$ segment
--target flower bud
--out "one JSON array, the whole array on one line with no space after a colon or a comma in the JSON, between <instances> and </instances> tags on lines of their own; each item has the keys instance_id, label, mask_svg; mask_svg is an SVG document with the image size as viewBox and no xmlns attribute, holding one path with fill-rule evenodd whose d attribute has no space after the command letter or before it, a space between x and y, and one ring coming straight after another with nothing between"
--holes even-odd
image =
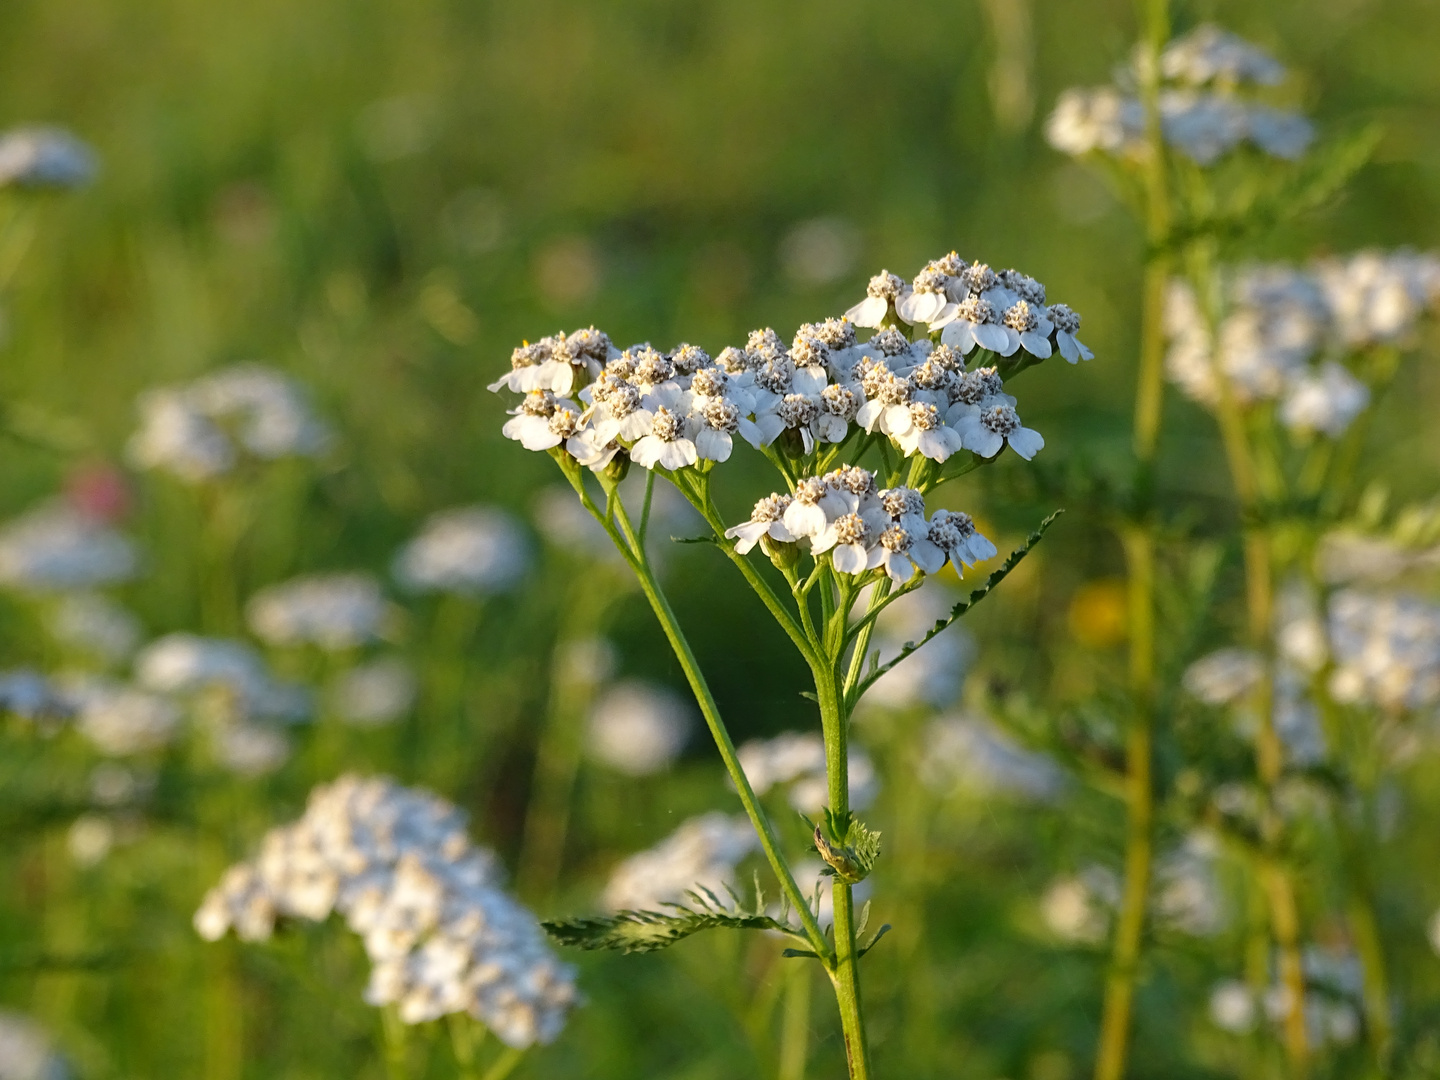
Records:
<instances>
[{"instance_id":1,"label":"flower bud","mask_svg":"<svg viewBox=\"0 0 1440 1080\"><path fill-rule=\"evenodd\" d=\"M793 568L798 562L800 558L800 551L798 545L793 542L784 542L775 540L766 534L760 538L760 545L762 549L776 567L783 572Z\"/></svg>"}]
</instances>

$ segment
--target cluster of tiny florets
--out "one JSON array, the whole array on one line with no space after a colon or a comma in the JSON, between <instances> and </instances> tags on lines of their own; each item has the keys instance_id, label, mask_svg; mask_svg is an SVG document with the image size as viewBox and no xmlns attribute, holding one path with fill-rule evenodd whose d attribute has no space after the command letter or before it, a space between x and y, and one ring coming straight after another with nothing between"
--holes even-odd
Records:
<instances>
[{"instance_id":1,"label":"cluster of tiny florets","mask_svg":"<svg viewBox=\"0 0 1440 1080\"><path fill-rule=\"evenodd\" d=\"M594 471L607 468L618 458L652 469L708 468L731 457L736 436L760 450L779 442L784 455L799 459L845 442L858 433L887 440L905 456L919 455L941 463L962 449L990 459L1008 445L1027 460L1044 445L1039 435L1020 425L986 423L995 406L1017 404L1004 390L1004 376L1058 352L1072 363L1093 355L1078 339L1079 317L1064 305L1046 306L1046 287L1026 274L966 261L953 252L928 263L911 283L887 271L870 280L866 298L840 317L801 325L788 345L773 328L756 329L741 346L726 347L714 356L688 342L666 353L645 342L620 351L603 332L590 328L526 343L513 351L510 371L490 388L524 395L511 410L503 433L531 450L563 452ZM967 357L991 354L994 361L977 381L967 371ZM867 341L859 341L856 328L873 330Z\"/></svg>"},{"instance_id":2,"label":"cluster of tiny florets","mask_svg":"<svg viewBox=\"0 0 1440 1080\"><path fill-rule=\"evenodd\" d=\"M553 958L536 918L503 890L494 857L469 843L462 813L440 798L390 781L347 776L313 791L305 813L297 822L270 831L255 859L231 867L205 898L193 920L199 934L214 941L231 929L247 941L269 938L279 918L323 920L336 911L363 940L372 965L366 1000L374 1006L393 1005L406 1023L423 1023L451 1013L468 1012L514 1048L554 1040L576 1000L573 969Z\"/></svg>"}]
</instances>

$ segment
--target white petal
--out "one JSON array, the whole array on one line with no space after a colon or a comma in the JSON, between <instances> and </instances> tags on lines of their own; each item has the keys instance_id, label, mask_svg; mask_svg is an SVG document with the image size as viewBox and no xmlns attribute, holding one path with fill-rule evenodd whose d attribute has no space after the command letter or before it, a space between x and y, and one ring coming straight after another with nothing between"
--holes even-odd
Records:
<instances>
[{"instance_id":1,"label":"white petal","mask_svg":"<svg viewBox=\"0 0 1440 1080\"><path fill-rule=\"evenodd\" d=\"M892 436L898 436L910 430L913 425L913 419L907 405L893 405L885 408L880 425L881 429Z\"/></svg>"},{"instance_id":2,"label":"white petal","mask_svg":"<svg viewBox=\"0 0 1440 1080\"><path fill-rule=\"evenodd\" d=\"M678 439L671 442L662 442L662 448L659 455L659 463L667 469L674 470L689 465L697 464L698 456L695 444L687 439Z\"/></svg>"},{"instance_id":3,"label":"white petal","mask_svg":"<svg viewBox=\"0 0 1440 1080\"><path fill-rule=\"evenodd\" d=\"M763 435L758 426L750 419L740 418L738 425L738 432L752 447L759 449L763 444Z\"/></svg>"},{"instance_id":4,"label":"white petal","mask_svg":"<svg viewBox=\"0 0 1440 1080\"><path fill-rule=\"evenodd\" d=\"M733 441L730 433L716 430L707 426L701 429L695 439L696 452L701 457L718 462L727 462L733 448Z\"/></svg>"},{"instance_id":5,"label":"white petal","mask_svg":"<svg viewBox=\"0 0 1440 1080\"><path fill-rule=\"evenodd\" d=\"M1043 437L1035 430L1022 427L1009 434L1007 440L1012 449L1024 459L1029 460L1044 447Z\"/></svg>"},{"instance_id":6,"label":"white petal","mask_svg":"<svg viewBox=\"0 0 1440 1080\"><path fill-rule=\"evenodd\" d=\"M966 431L962 432L965 447L985 458L991 458L1000 452L1004 445L1004 438L997 433L976 423Z\"/></svg>"},{"instance_id":7,"label":"white petal","mask_svg":"<svg viewBox=\"0 0 1440 1080\"><path fill-rule=\"evenodd\" d=\"M792 388L793 392L813 397L818 396L828 383L828 376L824 369L820 367L797 368L792 381Z\"/></svg>"},{"instance_id":8,"label":"white petal","mask_svg":"<svg viewBox=\"0 0 1440 1080\"><path fill-rule=\"evenodd\" d=\"M859 408L856 418L856 423L868 433L873 432L875 425L885 411L885 405L879 401L868 401Z\"/></svg>"},{"instance_id":9,"label":"white petal","mask_svg":"<svg viewBox=\"0 0 1440 1080\"><path fill-rule=\"evenodd\" d=\"M649 433L653 425L654 416L650 411L643 409L637 409L626 417L620 422L619 437L629 440L637 439Z\"/></svg>"},{"instance_id":10,"label":"white petal","mask_svg":"<svg viewBox=\"0 0 1440 1080\"><path fill-rule=\"evenodd\" d=\"M630 450L631 460L636 464L647 469L653 468L660 456L665 444L657 437L653 435L646 435L639 439Z\"/></svg>"},{"instance_id":11,"label":"white petal","mask_svg":"<svg viewBox=\"0 0 1440 1080\"><path fill-rule=\"evenodd\" d=\"M970 537L967 544L971 556L975 562L982 562L995 557L998 553L996 546L987 538L977 532Z\"/></svg>"},{"instance_id":12,"label":"white petal","mask_svg":"<svg viewBox=\"0 0 1440 1080\"><path fill-rule=\"evenodd\" d=\"M896 553L890 553L885 565L886 572L891 579L897 583L907 582L914 575L915 566L907 555Z\"/></svg>"},{"instance_id":13,"label":"white petal","mask_svg":"<svg viewBox=\"0 0 1440 1080\"><path fill-rule=\"evenodd\" d=\"M1003 355L1002 351L1009 346L1009 338L1006 332L1006 328L996 324L987 323L974 326L973 333L976 341L981 347Z\"/></svg>"},{"instance_id":14,"label":"white petal","mask_svg":"<svg viewBox=\"0 0 1440 1080\"><path fill-rule=\"evenodd\" d=\"M878 297L868 297L845 312L845 317L858 327L871 328L878 326L887 314L889 305L885 300Z\"/></svg>"},{"instance_id":15,"label":"white petal","mask_svg":"<svg viewBox=\"0 0 1440 1080\"><path fill-rule=\"evenodd\" d=\"M755 425L760 434L760 445L767 446L775 440L785 429L784 421L775 413L758 414L755 420Z\"/></svg>"},{"instance_id":16,"label":"white petal","mask_svg":"<svg viewBox=\"0 0 1440 1080\"><path fill-rule=\"evenodd\" d=\"M1062 357L1072 364L1078 363L1080 355L1075 338L1069 332L1058 331L1056 335L1057 343Z\"/></svg>"},{"instance_id":17,"label":"white petal","mask_svg":"<svg viewBox=\"0 0 1440 1080\"><path fill-rule=\"evenodd\" d=\"M909 556L926 574L935 574L944 566L947 556L942 549L927 539L923 539L913 543L909 552Z\"/></svg>"},{"instance_id":18,"label":"white petal","mask_svg":"<svg viewBox=\"0 0 1440 1080\"><path fill-rule=\"evenodd\" d=\"M833 565L837 571L852 574L858 574L864 572L867 567L867 554L864 548L857 544L845 544L835 548L832 557Z\"/></svg>"},{"instance_id":19,"label":"white petal","mask_svg":"<svg viewBox=\"0 0 1440 1080\"><path fill-rule=\"evenodd\" d=\"M829 525L824 512L819 506L794 501L787 509L783 518L785 526L793 535L814 537L820 535Z\"/></svg>"},{"instance_id":20,"label":"white petal","mask_svg":"<svg viewBox=\"0 0 1440 1080\"><path fill-rule=\"evenodd\" d=\"M1037 358L1044 359L1052 355L1053 349L1047 336L1043 336L1037 331L1028 331L1020 334L1020 343L1027 351Z\"/></svg>"},{"instance_id":21,"label":"white petal","mask_svg":"<svg viewBox=\"0 0 1440 1080\"><path fill-rule=\"evenodd\" d=\"M964 355L968 355L975 347L977 342L974 333L974 325L964 320L957 320L948 323L942 330L942 343L960 351Z\"/></svg>"},{"instance_id":22,"label":"white petal","mask_svg":"<svg viewBox=\"0 0 1440 1080\"><path fill-rule=\"evenodd\" d=\"M930 321L929 328L931 332L939 330L948 325L954 320L958 311L958 306L953 303L944 303L937 311Z\"/></svg>"},{"instance_id":23,"label":"white petal","mask_svg":"<svg viewBox=\"0 0 1440 1080\"><path fill-rule=\"evenodd\" d=\"M782 542L794 542L800 539L788 530L781 520L770 523L767 533L773 539Z\"/></svg>"}]
</instances>

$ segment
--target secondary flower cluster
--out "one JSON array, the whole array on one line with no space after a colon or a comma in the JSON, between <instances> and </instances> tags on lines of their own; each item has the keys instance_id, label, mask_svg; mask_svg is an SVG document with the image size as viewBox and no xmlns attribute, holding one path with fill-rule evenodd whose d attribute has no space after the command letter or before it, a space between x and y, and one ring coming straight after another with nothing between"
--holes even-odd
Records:
<instances>
[{"instance_id":1,"label":"secondary flower cluster","mask_svg":"<svg viewBox=\"0 0 1440 1080\"><path fill-rule=\"evenodd\" d=\"M994 544L978 532L969 514L941 509L926 519L923 493L910 487L879 488L875 473L858 466L848 466L820 476L802 479L793 494L773 494L758 500L748 521L726 530L725 536L737 541L736 549L743 555L763 539L782 543L807 542L814 557L829 551L835 570L856 576L881 567L896 583L910 580L916 568L934 575L949 561L957 572L997 554ZM1009 437L1024 438L1028 429L1020 429Z\"/></svg>"},{"instance_id":2,"label":"secondary flower cluster","mask_svg":"<svg viewBox=\"0 0 1440 1080\"><path fill-rule=\"evenodd\" d=\"M1229 272L1221 291L1225 309L1217 315L1214 328L1189 284L1172 282L1166 309L1166 327L1170 342L1166 363L1169 376L1192 399L1213 408L1221 398L1216 368L1225 375L1235 399L1241 405L1263 400L1279 400L1281 420L1288 428L1338 437L1370 402L1369 388L1340 362L1347 352L1369 346L1407 344L1424 316L1440 308L1440 258L1402 250L1390 254L1368 251L1345 258L1325 259L1304 269L1276 263Z\"/></svg>"},{"instance_id":3,"label":"secondary flower cluster","mask_svg":"<svg viewBox=\"0 0 1440 1080\"><path fill-rule=\"evenodd\" d=\"M759 847L755 832L747 817L714 811L687 820L671 835L652 848L629 857L616 867L604 892L603 903L610 910L656 910L666 903L683 903L687 892L703 888L720 893L733 881L736 865Z\"/></svg>"},{"instance_id":4,"label":"secondary flower cluster","mask_svg":"<svg viewBox=\"0 0 1440 1080\"><path fill-rule=\"evenodd\" d=\"M548 1042L557 1036L576 997L573 970L552 957L536 919L501 889L494 857L469 843L462 812L438 797L379 778L346 777L315 789L302 819L269 832L256 859L231 867L205 898L194 919L196 929L206 940L217 940L232 928L247 941L269 938L279 917L323 920L336 910L362 939L373 966L365 997L371 1005L396 1004L405 1023L420 1023L467 1011L513 1048Z\"/></svg>"},{"instance_id":5,"label":"secondary flower cluster","mask_svg":"<svg viewBox=\"0 0 1440 1080\"><path fill-rule=\"evenodd\" d=\"M513 351L512 370L490 387L525 394L504 426L504 435L537 452L561 448L590 469L604 469L622 452L644 468L676 469L729 460L736 435L760 449L780 441L795 458L861 433L887 440L905 456L919 454L941 463L963 448L991 458L1008 445L1027 460L1043 446L1043 438L1021 425L1014 398L1004 392L1004 376L1057 351L1072 364L1093 355L1077 338L1080 317L1064 304L1047 305L1044 285L1026 275L968 263L953 253L930 263L910 283L885 271L870 280L866 297L843 317L803 325L788 345L771 329L756 330L742 347L727 347L715 358L696 345L681 344L666 354L644 343L621 352L595 328L546 338ZM858 341L856 327L875 330L867 341Z\"/></svg>"},{"instance_id":6,"label":"secondary flower cluster","mask_svg":"<svg viewBox=\"0 0 1440 1080\"><path fill-rule=\"evenodd\" d=\"M1284 68L1264 51L1209 24L1169 44L1160 57L1161 88L1158 104L1164 140L1202 166L1209 166L1247 141L1271 156L1294 160L1304 154L1314 136L1313 125L1301 114L1262 103L1236 92L1245 86L1273 86L1284 80ZM1065 90L1046 124L1047 139L1058 150L1076 157L1095 152L1134 158L1146 152L1146 115L1139 97L1119 87L1096 87ZM1133 83L1134 73L1126 70L1123 81Z\"/></svg>"},{"instance_id":7,"label":"secondary flower cluster","mask_svg":"<svg viewBox=\"0 0 1440 1080\"><path fill-rule=\"evenodd\" d=\"M166 470L189 482L207 481L233 470L244 456L265 461L291 456L318 456L330 445L331 433L313 414L302 388L283 374L257 364L243 364L227 368L183 386L147 390L138 400L142 424L129 443L129 458L140 468Z\"/></svg>"},{"instance_id":8,"label":"secondary flower cluster","mask_svg":"<svg viewBox=\"0 0 1440 1080\"><path fill-rule=\"evenodd\" d=\"M740 746L738 754L740 764L756 795L763 796L773 789L784 789L790 805L803 814L816 816L828 802L824 745L819 732L786 732L770 739L752 740ZM852 742L848 756L848 784L851 809L859 811L866 809L878 794L879 782L876 770L868 754Z\"/></svg>"}]
</instances>

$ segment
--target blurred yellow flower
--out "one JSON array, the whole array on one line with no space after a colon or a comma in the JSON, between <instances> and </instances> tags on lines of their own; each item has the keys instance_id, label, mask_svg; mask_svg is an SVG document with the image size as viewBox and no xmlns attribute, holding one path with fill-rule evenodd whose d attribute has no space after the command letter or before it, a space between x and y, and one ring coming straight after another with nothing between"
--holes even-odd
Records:
<instances>
[{"instance_id":1,"label":"blurred yellow flower","mask_svg":"<svg viewBox=\"0 0 1440 1080\"><path fill-rule=\"evenodd\" d=\"M1072 634L1082 644L1091 648L1104 648L1123 641L1127 631L1126 583L1121 578L1104 578L1085 583L1076 590L1069 607L1068 620Z\"/></svg>"}]
</instances>

